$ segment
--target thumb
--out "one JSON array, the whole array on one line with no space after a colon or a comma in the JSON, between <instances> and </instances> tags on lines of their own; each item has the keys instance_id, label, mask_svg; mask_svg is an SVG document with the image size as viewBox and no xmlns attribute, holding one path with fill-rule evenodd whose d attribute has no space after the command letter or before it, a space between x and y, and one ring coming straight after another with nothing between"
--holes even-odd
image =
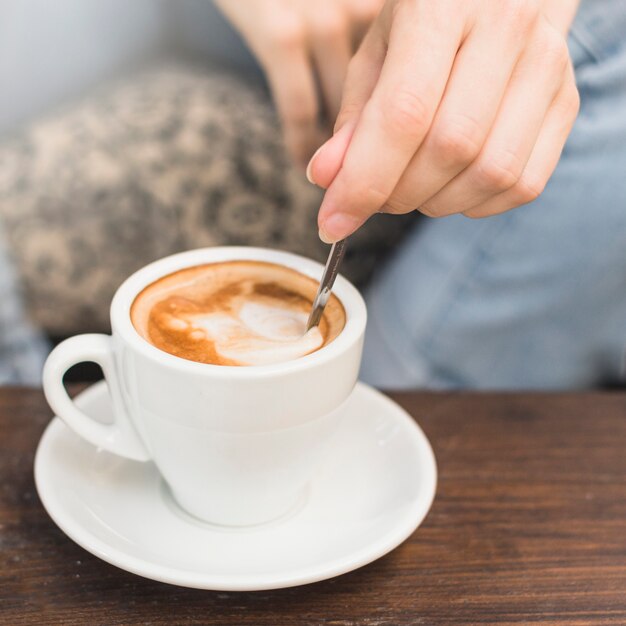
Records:
<instances>
[{"instance_id":1,"label":"thumb","mask_svg":"<svg viewBox=\"0 0 626 626\"><path fill-rule=\"evenodd\" d=\"M306 172L306 176L310 182L317 185L322 188L327 189L330 185L339 171L356 125L356 120L351 119L335 132L333 136L322 145L315 153L309 162Z\"/></svg>"},{"instance_id":2,"label":"thumb","mask_svg":"<svg viewBox=\"0 0 626 626\"><path fill-rule=\"evenodd\" d=\"M334 128L334 135L318 149L309 162L307 169L307 177L310 182L324 188L328 188L341 168L344 157L364 106L369 99L379 78L386 52L386 45L376 20L366 35L359 49L349 64L346 80L343 91L341 106Z\"/></svg>"}]
</instances>

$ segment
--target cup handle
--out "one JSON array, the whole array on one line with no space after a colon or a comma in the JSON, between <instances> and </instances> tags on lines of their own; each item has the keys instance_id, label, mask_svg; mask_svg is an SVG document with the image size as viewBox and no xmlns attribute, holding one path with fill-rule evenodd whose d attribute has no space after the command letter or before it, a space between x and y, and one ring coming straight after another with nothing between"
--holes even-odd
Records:
<instances>
[{"instance_id":1,"label":"cup handle","mask_svg":"<svg viewBox=\"0 0 626 626\"><path fill-rule=\"evenodd\" d=\"M46 398L53 411L72 429L90 443L123 457L140 461L147 461L150 457L147 450L126 413L122 400L113 354L112 337L104 334L84 334L67 339L54 348L45 364L43 374L43 387ZM94 362L102 368L114 406L114 424L103 424L94 420L78 408L68 394L63 383L63 377L69 368L80 362Z\"/></svg>"}]
</instances>

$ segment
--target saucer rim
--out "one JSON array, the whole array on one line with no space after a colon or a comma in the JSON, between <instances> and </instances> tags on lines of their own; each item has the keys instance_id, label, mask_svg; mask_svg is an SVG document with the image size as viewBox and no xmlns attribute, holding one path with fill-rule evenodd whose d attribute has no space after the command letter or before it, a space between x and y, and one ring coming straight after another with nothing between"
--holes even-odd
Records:
<instances>
[{"instance_id":1,"label":"saucer rim","mask_svg":"<svg viewBox=\"0 0 626 626\"><path fill-rule=\"evenodd\" d=\"M152 580L184 587L218 591L255 591L285 588L308 584L332 578L360 568L380 558L402 544L421 524L430 510L435 496L438 479L436 459L428 439L413 417L402 407L383 393L359 381L354 392L373 395L385 405L385 409L393 414L395 419L401 420L413 439L412 448L419 450L420 468L424 472L423 486L409 509L402 513L402 519L378 541L373 542L346 556L327 561L313 567L306 567L277 574L231 575L196 572L160 564L132 555L110 546L65 512L66 508L54 495L55 486L44 470L53 438L72 432L58 416L54 417L46 427L37 446L34 464L35 483L42 505L56 525L73 541L87 551L108 563L121 569ZM106 381L99 381L81 392L75 399L79 404L88 404L106 392Z\"/></svg>"}]
</instances>

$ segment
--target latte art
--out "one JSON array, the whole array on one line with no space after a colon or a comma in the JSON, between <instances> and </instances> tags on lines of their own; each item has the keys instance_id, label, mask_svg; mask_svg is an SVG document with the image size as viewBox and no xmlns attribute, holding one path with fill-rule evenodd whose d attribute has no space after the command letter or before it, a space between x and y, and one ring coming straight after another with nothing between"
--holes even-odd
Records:
<instances>
[{"instance_id":1,"label":"latte art","mask_svg":"<svg viewBox=\"0 0 626 626\"><path fill-rule=\"evenodd\" d=\"M253 302L244 302L235 316L221 313L213 313L190 315L187 319L192 336L211 341L217 353L231 361L244 365L258 365L294 359L316 350L325 342L318 328L314 328L306 332L307 314L276 306ZM173 318L174 322L178 323L180 318Z\"/></svg>"},{"instance_id":2,"label":"latte art","mask_svg":"<svg viewBox=\"0 0 626 626\"><path fill-rule=\"evenodd\" d=\"M180 357L206 363L243 366L262 365L296 359L319 349L334 339L345 323L345 313L337 297L332 296L319 326L306 332L307 319L317 288L317 282L289 268L264 262L233 261L190 268L165 277L149 286L136 298L131 310L132 322L140 334L158 348Z\"/></svg>"}]
</instances>

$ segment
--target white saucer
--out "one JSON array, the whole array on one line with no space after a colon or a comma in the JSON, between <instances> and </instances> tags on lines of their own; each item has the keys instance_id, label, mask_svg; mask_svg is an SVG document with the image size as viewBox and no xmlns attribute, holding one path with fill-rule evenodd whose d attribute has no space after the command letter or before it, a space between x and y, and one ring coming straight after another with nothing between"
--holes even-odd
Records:
<instances>
[{"instance_id":1,"label":"white saucer","mask_svg":"<svg viewBox=\"0 0 626 626\"><path fill-rule=\"evenodd\" d=\"M393 401L360 382L346 405L347 414L325 460L312 481L305 500L284 518L262 526L235 529L205 524L186 514L174 503L153 464L126 460L86 443L66 427L59 418L54 418L42 436L35 459L35 480L41 500L53 520L72 539L94 555L125 570L159 581L190 587L226 591L272 589L310 583L348 572L381 557L404 541L425 518L434 497L436 485L436 463L430 444L413 419ZM109 421L111 407L105 383L100 382L83 392L76 401L85 412L102 421Z\"/></svg>"}]
</instances>

